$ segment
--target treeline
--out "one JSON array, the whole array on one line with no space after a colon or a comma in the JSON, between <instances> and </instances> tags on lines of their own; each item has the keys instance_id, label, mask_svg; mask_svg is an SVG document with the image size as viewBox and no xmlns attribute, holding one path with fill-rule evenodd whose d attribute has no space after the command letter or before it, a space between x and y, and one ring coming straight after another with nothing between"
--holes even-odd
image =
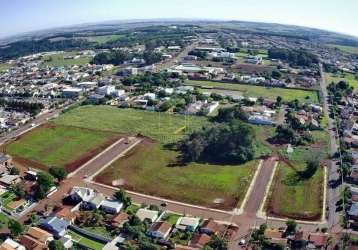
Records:
<instances>
[{"instance_id":1,"label":"treeline","mask_svg":"<svg viewBox=\"0 0 358 250\"><path fill-rule=\"evenodd\" d=\"M180 86L181 82L180 80L178 81L170 81L171 77L176 79L182 77L175 73L170 73L166 72L156 73L147 72L144 74L136 75L127 77L122 80L123 85L130 86L134 85L135 84L152 86L171 87L175 87ZM183 76L181 80L184 80Z\"/></svg>"},{"instance_id":2,"label":"treeline","mask_svg":"<svg viewBox=\"0 0 358 250\"><path fill-rule=\"evenodd\" d=\"M130 61L135 58L140 58L145 60L145 65L150 65L161 61L162 59L162 55L163 54L152 51L148 51L148 50L142 53L130 53L123 51L115 51L99 53L93 58L92 63L97 64L109 64L118 65L122 64L127 61Z\"/></svg>"},{"instance_id":3,"label":"treeline","mask_svg":"<svg viewBox=\"0 0 358 250\"><path fill-rule=\"evenodd\" d=\"M36 53L43 52L65 50L77 50L75 49L81 50L86 49L93 48L93 43L83 39L75 39L56 41L51 41L48 39L42 39L44 40L19 41L0 48L0 59L5 60L11 59Z\"/></svg>"},{"instance_id":4,"label":"treeline","mask_svg":"<svg viewBox=\"0 0 358 250\"><path fill-rule=\"evenodd\" d=\"M30 113L32 115L37 115L44 107L45 106L41 103L28 102L24 101L16 100L9 100L2 98L0 100L0 106L10 110L23 111Z\"/></svg>"},{"instance_id":5,"label":"treeline","mask_svg":"<svg viewBox=\"0 0 358 250\"><path fill-rule=\"evenodd\" d=\"M317 56L305 50L299 49L301 50L296 50L280 48L272 48L268 50L268 54L269 58L274 59L278 59L289 62L291 65L298 66L306 66L308 67L313 65L314 64L318 64L319 61Z\"/></svg>"}]
</instances>

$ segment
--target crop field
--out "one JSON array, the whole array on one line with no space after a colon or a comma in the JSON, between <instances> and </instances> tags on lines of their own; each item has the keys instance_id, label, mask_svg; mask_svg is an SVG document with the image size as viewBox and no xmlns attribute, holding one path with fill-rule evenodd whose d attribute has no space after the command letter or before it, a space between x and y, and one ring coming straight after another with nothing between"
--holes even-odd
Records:
<instances>
[{"instance_id":1,"label":"crop field","mask_svg":"<svg viewBox=\"0 0 358 250\"><path fill-rule=\"evenodd\" d=\"M355 75L347 73L339 73L335 74L330 73L326 74L326 78L327 84L330 84L332 82L337 83L340 81L344 81L348 82L350 86L351 86L355 89L358 89L358 79L355 78Z\"/></svg>"},{"instance_id":2,"label":"crop field","mask_svg":"<svg viewBox=\"0 0 358 250\"><path fill-rule=\"evenodd\" d=\"M223 209L231 209L241 202L251 181L257 165L257 161L252 161L240 166L229 166L192 163L188 165L177 165L178 152L166 149L159 143L155 143L147 141L138 146L123 158L120 159L113 164L96 177L95 181L111 185L113 180L120 181L126 189L175 200L182 201L188 203Z\"/></svg>"},{"instance_id":3,"label":"crop field","mask_svg":"<svg viewBox=\"0 0 358 250\"><path fill-rule=\"evenodd\" d=\"M302 102L315 103L319 103L318 97L318 93L315 91L302 90L282 88L272 88L260 86L248 85L243 84L227 83L208 81L199 81L189 80L184 83L187 85L204 88L209 87L208 91L214 91L214 89L225 90L237 91L241 93L246 97L261 97L269 99L274 101L278 96L282 97L284 101L291 101L297 99Z\"/></svg>"},{"instance_id":4,"label":"crop field","mask_svg":"<svg viewBox=\"0 0 358 250\"><path fill-rule=\"evenodd\" d=\"M69 172L74 170L89 159L102 150L112 144L115 140L119 139L119 135L114 133L87 129L70 126L56 125L51 123L35 129L21 136L15 141L5 145L4 150L14 157L15 161L27 167L33 167L45 170L50 166L64 166Z\"/></svg>"},{"instance_id":5,"label":"crop field","mask_svg":"<svg viewBox=\"0 0 358 250\"><path fill-rule=\"evenodd\" d=\"M129 134L135 135L140 134L146 136L163 143L168 143L176 141L184 136L184 135L202 127L203 125L208 123L207 118L203 117L192 116L174 115L166 113L153 112L131 109L123 109L107 106L82 106L66 113L57 118L54 122L59 125L67 125L84 128Z\"/></svg>"},{"instance_id":6,"label":"crop field","mask_svg":"<svg viewBox=\"0 0 358 250\"><path fill-rule=\"evenodd\" d=\"M284 217L288 217L294 219L315 220L319 220L322 212L323 186L323 178L324 172L321 167L310 179L304 180L296 180L297 171L302 171L306 165L298 163L290 166L285 163L281 162L277 170L273 185L270 191L270 196L266 205L268 214L271 216Z\"/></svg>"},{"instance_id":7,"label":"crop field","mask_svg":"<svg viewBox=\"0 0 358 250\"><path fill-rule=\"evenodd\" d=\"M65 58L63 57L76 55L76 53L74 52L70 52L66 53L61 53L53 55L46 57L42 65L46 66L55 67L60 67L78 65L84 65L88 64L91 60L91 57L81 55L81 57L76 59L63 59Z\"/></svg>"}]
</instances>

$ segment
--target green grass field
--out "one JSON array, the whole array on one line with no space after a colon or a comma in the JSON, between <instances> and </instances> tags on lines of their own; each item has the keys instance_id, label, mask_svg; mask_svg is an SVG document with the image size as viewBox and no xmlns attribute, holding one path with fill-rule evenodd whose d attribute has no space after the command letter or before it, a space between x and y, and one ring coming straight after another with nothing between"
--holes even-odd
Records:
<instances>
[{"instance_id":1,"label":"green grass field","mask_svg":"<svg viewBox=\"0 0 358 250\"><path fill-rule=\"evenodd\" d=\"M0 64L0 72L3 72L9 69L10 67L10 65L8 64L3 63L5 64Z\"/></svg>"},{"instance_id":2,"label":"green grass field","mask_svg":"<svg viewBox=\"0 0 358 250\"><path fill-rule=\"evenodd\" d=\"M194 116L173 115L165 113L142 111L144 110L128 109L120 109L108 106L82 106L66 113L55 120L55 123L61 125L68 125L92 129L132 134L142 133L141 134L164 143L173 142L181 138L186 134L200 128L208 122L207 118Z\"/></svg>"},{"instance_id":3,"label":"green grass field","mask_svg":"<svg viewBox=\"0 0 358 250\"><path fill-rule=\"evenodd\" d=\"M229 83L225 83L209 81L200 81L188 80L184 84L199 87L204 87L217 88L223 90L227 90L238 91L247 97L261 97L266 98L272 100L276 100L277 96L281 96L284 101L291 101L297 99L302 102L311 103L319 103L318 97L318 93L315 91L302 90L279 88L272 88L250 85L239 84ZM211 88L207 91L213 91Z\"/></svg>"},{"instance_id":4,"label":"green grass field","mask_svg":"<svg viewBox=\"0 0 358 250\"><path fill-rule=\"evenodd\" d=\"M123 35L105 35L101 36L95 36L87 37L87 40L93 42L95 42L99 44L103 44L109 42L115 41L123 37Z\"/></svg>"},{"instance_id":5,"label":"green grass field","mask_svg":"<svg viewBox=\"0 0 358 250\"><path fill-rule=\"evenodd\" d=\"M91 60L91 57L81 55L81 57L77 59L63 59L65 58L63 57L76 55L76 52L65 52L67 53L62 53L53 55L46 57L42 64L44 66L57 67L61 67L77 65L84 65L88 64Z\"/></svg>"},{"instance_id":6,"label":"green grass field","mask_svg":"<svg viewBox=\"0 0 358 250\"><path fill-rule=\"evenodd\" d=\"M45 166L63 166L67 168L74 162L80 159L95 150L107 144L117 136L112 133L101 131L97 131L75 127L51 124L50 124L37 128L22 136L17 140L5 146L5 151L13 156L23 159L28 160L30 165L33 162L37 162ZM39 166L31 166L35 168Z\"/></svg>"},{"instance_id":7,"label":"green grass field","mask_svg":"<svg viewBox=\"0 0 358 250\"><path fill-rule=\"evenodd\" d=\"M358 54L358 47L349 46L345 46L339 45L331 44L328 46L332 47L337 48L344 52L352 54Z\"/></svg>"},{"instance_id":8,"label":"green grass field","mask_svg":"<svg viewBox=\"0 0 358 250\"><path fill-rule=\"evenodd\" d=\"M125 180L125 188L148 194L205 206L225 208L231 208L235 207L236 203L242 201L256 168L257 161L252 161L240 166L228 166L205 164L192 163L186 166L176 165L177 162L178 152L164 149L159 142L154 144L147 142L138 146L130 153L113 164L96 177L97 181L111 185L113 180ZM223 199L222 204L214 204L214 199Z\"/></svg>"},{"instance_id":9,"label":"green grass field","mask_svg":"<svg viewBox=\"0 0 358 250\"><path fill-rule=\"evenodd\" d=\"M292 180L296 174L296 170L298 170L303 170L306 164L298 163L294 165L296 169L295 171L293 168L281 162L277 170L273 186L271 188L267 206L268 208L269 214L281 217L287 217L295 219L302 219L319 220L322 212L323 182L323 169L321 168L316 172L314 176L307 180L296 182Z\"/></svg>"},{"instance_id":10,"label":"green grass field","mask_svg":"<svg viewBox=\"0 0 358 250\"><path fill-rule=\"evenodd\" d=\"M102 250L104 246L105 245L101 243L85 237L71 230L67 232L69 233L68 234L73 237L72 238L74 241L79 243L84 246L94 250Z\"/></svg>"},{"instance_id":11,"label":"green grass field","mask_svg":"<svg viewBox=\"0 0 358 250\"><path fill-rule=\"evenodd\" d=\"M327 84L329 84L332 82L336 83L340 81L344 81L348 82L350 86L351 86L355 89L358 89L358 81L355 77L355 75L347 73L338 73L336 74L328 73L327 72L326 77Z\"/></svg>"}]
</instances>

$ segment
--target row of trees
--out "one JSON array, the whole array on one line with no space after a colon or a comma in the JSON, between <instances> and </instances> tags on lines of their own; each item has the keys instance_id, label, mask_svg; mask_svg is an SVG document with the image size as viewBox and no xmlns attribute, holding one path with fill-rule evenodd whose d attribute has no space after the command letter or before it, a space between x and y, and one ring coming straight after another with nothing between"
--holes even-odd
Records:
<instances>
[{"instance_id":1,"label":"row of trees","mask_svg":"<svg viewBox=\"0 0 358 250\"><path fill-rule=\"evenodd\" d=\"M162 59L162 54L149 50L144 51L146 52L140 53L130 53L120 50L115 50L117 51L106 52L100 53L95 56L92 61L92 63L97 64L109 64L118 65L122 64L126 61L130 61L134 58L141 58L145 60L145 65L150 65L161 61Z\"/></svg>"},{"instance_id":2,"label":"row of trees","mask_svg":"<svg viewBox=\"0 0 358 250\"><path fill-rule=\"evenodd\" d=\"M1 107L5 107L7 109L20 111L24 111L30 113L31 115L35 115L39 113L44 107L45 106L41 103L30 102L19 100L13 100L5 98L1 98L0 101L0 105Z\"/></svg>"}]
</instances>

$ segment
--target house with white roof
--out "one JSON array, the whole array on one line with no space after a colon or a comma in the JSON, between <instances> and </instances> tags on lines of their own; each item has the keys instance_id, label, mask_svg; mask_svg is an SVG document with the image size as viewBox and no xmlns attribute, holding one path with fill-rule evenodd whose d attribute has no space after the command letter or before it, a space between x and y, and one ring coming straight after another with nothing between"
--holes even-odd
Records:
<instances>
[{"instance_id":1,"label":"house with white roof","mask_svg":"<svg viewBox=\"0 0 358 250\"><path fill-rule=\"evenodd\" d=\"M159 213L158 211L151 210L143 208L142 208L137 211L136 216L142 221L144 221L146 219L152 222L155 222L158 217Z\"/></svg>"},{"instance_id":2,"label":"house with white roof","mask_svg":"<svg viewBox=\"0 0 358 250\"><path fill-rule=\"evenodd\" d=\"M200 222L200 218L188 217L180 217L177 222L175 226L177 229L187 231L195 231L197 227L198 227Z\"/></svg>"}]
</instances>

